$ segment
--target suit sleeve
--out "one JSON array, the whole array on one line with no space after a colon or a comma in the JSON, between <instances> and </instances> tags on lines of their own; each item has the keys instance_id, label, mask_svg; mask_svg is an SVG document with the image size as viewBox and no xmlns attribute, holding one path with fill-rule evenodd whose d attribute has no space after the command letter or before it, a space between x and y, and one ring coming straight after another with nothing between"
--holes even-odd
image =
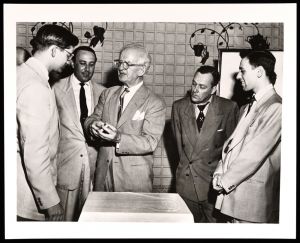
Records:
<instances>
[{"instance_id":1,"label":"suit sleeve","mask_svg":"<svg viewBox=\"0 0 300 243\"><path fill-rule=\"evenodd\" d=\"M149 107L146 111L144 121L140 135L137 135L122 133L121 138L118 149L116 149L116 153L121 154L145 154L153 152L156 148L163 132L165 124L166 106L162 99L157 98L149 101Z\"/></svg>"},{"instance_id":2,"label":"suit sleeve","mask_svg":"<svg viewBox=\"0 0 300 243\"><path fill-rule=\"evenodd\" d=\"M234 102L231 110L230 110L226 124L226 138L229 138L235 129L238 122L239 113L239 109L237 104Z\"/></svg>"},{"instance_id":3,"label":"suit sleeve","mask_svg":"<svg viewBox=\"0 0 300 243\"><path fill-rule=\"evenodd\" d=\"M19 135L21 152L23 155L23 161L27 178L36 199L39 199L40 203L40 209L46 209L58 204L60 200L57 193L51 172L50 149L50 134L49 136L51 116L50 118L50 105L49 92L48 88L40 85L32 85L23 89L22 93L20 93L17 102L17 118L19 130ZM33 93L34 90L39 91Z\"/></svg>"},{"instance_id":4,"label":"suit sleeve","mask_svg":"<svg viewBox=\"0 0 300 243\"><path fill-rule=\"evenodd\" d=\"M176 103L174 103L172 107L171 118L171 123L172 131L176 141L176 144L179 157L179 159L182 152L182 144L181 133L182 135L181 129L181 125L179 117L179 115Z\"/></svg>"},{"instance_id":5,"label":"suit sleeve","mask_svg":"<svg viewBox=\"0 0 300 243\"><path fill-rule=\"evenodd\" d=\"M226 192L230 192L232 190L241 183L250 177L257 172L260 167L266 160L272 150L276 145L281 138L281 104L275 103L266 110L262 116L258 117L258 124L250 138L248 142L244 144L242 149L236 159L232 161L229 168L222 176L221 182Z\"/></svg>"},{"instance_id":6,"label":"suit sleeve","mask_svg":"<svg viewBox=\"0 0 300 243\"><path fill-rule=\"evenodd\" d=\"M84 123L84 126L86 134L89 136L89 139L94 140L94 138L90 133L90 132L89 128L91 124L95 121L97 121L101 120L105 102L106 98L106 94L105 89L101 94L99 98L98 102L94 109L94 112L88 117L86 119Z\"/></svg>"},{"instance_id":7,"label":"suit sleeve","mask_svg":"<svg viewBox=\"0 0 300 243\"><path fill-rule=\"evenodd\" d=\"M239 110L238 105L234 102L229 112L227 120L225 129L226 139L228 139L231 135L235 129L238 122L239 116ZM222 174L222 158L217 164L217 166L214 172L214 175L218 174ZM224 145L219 149L222 150L224 146ZM226 140L224 144L228 144L226 142ZM222 153L222 151L219 152Z\"/></svg>"}]
</instances>

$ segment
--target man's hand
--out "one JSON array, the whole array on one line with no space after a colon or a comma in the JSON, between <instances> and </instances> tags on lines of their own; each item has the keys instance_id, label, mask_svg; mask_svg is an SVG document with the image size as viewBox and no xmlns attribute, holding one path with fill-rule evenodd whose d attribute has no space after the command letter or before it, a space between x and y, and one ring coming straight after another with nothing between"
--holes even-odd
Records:
<instances>
[{"instance_id":1,"label":"man's hand","mask_svg":"<svg viewBox=\"0 0 300 243\"><path fill-rule=\"evenodd\" d=\"M64 212L63 208L60 203L56 205L47 209L46 212L46 221L63 221L64 219Z\"/></svg>"},{"instance_id":2,"label":"man's hand","mask_svg":"<svg viewBox=\"0 0 300 243\"><path fill-rule=\"evenodd\" d=\"M90 131L91 135L98 138L101 137L100 134L100 130L102 130L102 126L104 125L104 122L100 121L94 121L90 126Z\"/></svg>"},{"instance_id":3,"label":"man's hand","mask_svg":"<svg viewBox=\"0 0 300 243\"><path fill-rule=\"evenodd\" d=\"M219 192L221 192L223 189L221 182L221 176L220 174L216 174L213 179L212 183L213 185L213 189Z\"/></svg>"},{"instance_id":4,"label":"man's hand","mask_svg":"<svg viewBox=\"0 0 300 243\"><path fill-rule=\"evenodd\" d=\"M99 131L99 134L101 138L107 140L107 141L118 142L120 141L120 134L115 127L107 123L105 123Z\"/></svg>"}]
</instances>

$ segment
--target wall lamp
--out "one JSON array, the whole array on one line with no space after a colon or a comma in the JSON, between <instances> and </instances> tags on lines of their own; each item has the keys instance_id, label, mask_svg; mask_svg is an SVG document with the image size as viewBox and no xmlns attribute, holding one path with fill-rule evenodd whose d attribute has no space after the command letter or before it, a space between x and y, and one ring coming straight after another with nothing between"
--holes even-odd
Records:
<instances>
[{"instance_id":1,"label":"wall lamp","mask_svg":"<svg viewBox=\"0 0 300 243\"><path fill-rule=\"evenodd\" d=\"M89 46L95 47L98 43L100 41L102 47L105 37L104 39L104 34L107 29L107 27L108 25L106 21L106 25L105 29L102 27L94 26L93 29L94 35L90 35L92 34L88 31L85 32L84 37L88 38L86 39L91 39Z\"/></svg>"}]
</instances>

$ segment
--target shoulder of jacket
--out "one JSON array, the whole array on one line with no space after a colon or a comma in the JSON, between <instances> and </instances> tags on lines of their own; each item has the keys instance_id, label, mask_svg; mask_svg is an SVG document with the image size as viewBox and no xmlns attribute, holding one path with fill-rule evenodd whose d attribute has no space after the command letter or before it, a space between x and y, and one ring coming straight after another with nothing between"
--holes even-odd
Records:
<instances>
[{"instance_id":1,"label":"shoulder of jacket","mask_svg":"<svg viewBox=\"0 0 300 243\"><path fill-rule=\"evenodd\" d=\"M188 96L181 98L177 100L175 100L173 104L177 106L178 105L180 105L185 104L190 102L190 97Z\"/></svg>"},{"instance_id":2,"label":"shoulder of jacket","mask_svg":"<svg viewBox=\"0 0 300 243\"><path fill-rule=\"evenodd\" d=\"M221 97L216 95L215 97L216 101L221 103L223 105L221 106L230 107L236 107L234 106L238 107L237 103L234 101L227 98Z\"/></svg>"},{"instance_id":3,"label":"shoulder of jacket","mask_svg":"<svg viewBox=\"0 0 300 243\"><path fill-rule=\"evenodd\" d=\"M63 89L64 86L65 88L66 82L68 82L70 78L70 76L68 76L68 77L60 79L54 83L52 87L55 89L61 89L59 90Z\"/></svg>"}]
</instances>

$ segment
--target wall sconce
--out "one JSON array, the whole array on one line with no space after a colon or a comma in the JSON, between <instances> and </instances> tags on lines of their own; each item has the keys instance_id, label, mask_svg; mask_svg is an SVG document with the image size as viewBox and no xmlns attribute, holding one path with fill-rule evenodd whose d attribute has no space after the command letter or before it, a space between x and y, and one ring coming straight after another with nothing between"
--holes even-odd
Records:
<instances>
[{"instance_id":1,"label":"wall sconce","mask_svg":"<svg viewBox=\"0 0 300 243\"><path fill-rule=\"evenodd\" d=\"M206 27L198 29L191 34L189 42L191 47L194 51L195 56L198 57L202 57L202 59L199 63L205 64L205 63L209 56L209 52L207 50L207 46L202 43L201 42L194 45L191 44L192 40L195 36L197 32L203 33L206 31L210 31L210 34L217 34L218 36L217 43L217 47L219 50L219 46L223 46L225 42L225 48L228 49L229 47L229 38L228 29L234 29L233 24L238 24L241 31L242 29L242 28L240 24L236 23L229 23L229 24L225 26L221 23L219 23L222 27L223 28L220 34L219 32L218 32L210 28L206 28ZM221 37L222 41L219 41Z\"/></svg>"},{"instance_id":2,"label":"wall sconce","mask_svg":"<svg viewBox=\"0 0 300 243\"><path fill-rule=\"evenodd\" d=\"M200 63L202 63L204 65L206 61L209 57L209 52L207 50L207 46L200 42L200 43L197 44L192 47L192 48L194 51L194 53L196 57L201 57Z\"/></svg>"},{"instance_id":3,"label":"wall sconce","mask_svg":"<svg viewBox=\"0 0 300 243\"><path fill-rule=\"evenodd\" d=\"M104 39L104 34L107 29L107 23L106 21L106 25L105 29L101 27L95 26L93 28L94 35L92 36L90 32L88 31L85 32L84 37L88 38L86 39L91 39L89 46L95 47L98 43L100 41L102 47L105 37Z\"/></svg>"},{"instance_id":4,"label":"wall sconce","mask_svg":"<svg viewBox=\"0 0 300 243\"><path fill-rule=\"evenodd\" d=\"M269 49L270 44L267 40L267 37L264 38L259 32L259 30L257 26L258 23L250 23L256 27L257 33L256 35L248 36L246 40L251 46L252 49L255 50L264 50ZM247 25L247 23L243 23L246 25Z\"/></svg>"}]
</instances>

